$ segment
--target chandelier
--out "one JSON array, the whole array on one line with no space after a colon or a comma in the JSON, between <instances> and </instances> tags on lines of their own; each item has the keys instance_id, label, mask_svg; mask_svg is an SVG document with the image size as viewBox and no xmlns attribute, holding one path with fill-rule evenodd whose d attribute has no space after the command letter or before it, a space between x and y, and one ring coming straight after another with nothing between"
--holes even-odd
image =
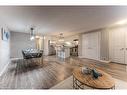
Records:
<instances>
[{"instance_id":1,"label":"chandelier","mask_svg":"<svg viewBox=\"0 0 127 95\"><path fill-rule=\"evenodd\" d=\"M35 32L33 27L31 27L30 30L31 30L30 33L30 40L34 40L35 38L35 33L33 32Z\"/></svg>"},{"instance_id":2,"label":"chandelier","mask_svg":"<svg viewBox=\"0 0 127 95\"><path fill-rule=\"evenodd\" d=\"M60 33L58 41L60 42L64 42L64 38L63 33Z\"/></svg>"}]
</instances>

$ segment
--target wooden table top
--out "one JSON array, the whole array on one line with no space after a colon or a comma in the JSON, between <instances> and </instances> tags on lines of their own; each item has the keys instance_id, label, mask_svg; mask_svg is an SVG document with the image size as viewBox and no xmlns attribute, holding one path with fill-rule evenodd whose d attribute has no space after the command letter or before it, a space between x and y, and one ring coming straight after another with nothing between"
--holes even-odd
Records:
<instances>
[{"instance_id":1,"label":"wooden table top","mask_svg":"<svg viewBox=\"0 0 127 95\"><path fill-rule=\"evenodd\" d=\"M109 89L115 86L115 82L113 78L111 78L113 77L103 71L98 69L97 70L98 72L102 74L102 76L100 77L97 78L99 79L93 79L93 76L92 75L82 74L81 70L83 69L81 68L76 68L78 69L74 69L73 74L73 75L77 80L86 85L93 88L98 89Z\"/></svg>"}]
</instances>

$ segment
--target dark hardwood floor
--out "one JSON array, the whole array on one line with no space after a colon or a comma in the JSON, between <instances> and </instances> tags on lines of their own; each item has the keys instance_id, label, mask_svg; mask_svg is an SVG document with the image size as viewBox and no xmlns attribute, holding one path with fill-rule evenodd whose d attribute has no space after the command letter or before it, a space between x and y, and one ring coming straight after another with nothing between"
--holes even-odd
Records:
<instances>
[{"instance_id":1,"label":"dark hardwood floor","mask_svg":"<svg viewBox=\"0 0 127 95\"><path fill-rule=\"evenodd\" d=\"M88 66L93 68L97 68L102 70L106 72L112 76L113 77L127 82L127 67L126 69L127 65L118 63L111 63L113 62L109 63L106 63L94 60L86 59L85 58L83 59L76 58L72 60L72 64L73 63L77 64L77 62L79 66Z\"/></svg>"},{"instance_id":2,"label":"dark hardwood floor","mask_svg":"<svg viewBox=\"0 0 127 95\"><path fill-rule=\"evenodd\" d=\"M0 77L0 89L48 89L60 82L72 75L72 73L73 69L82 66L91 66L91 65L97 68L101 69L110 74L114 77L122 80L127 81L127 77L126 66L124 65L113 63L105 63L93 60L87 59L82 59L74 57L72 58L63 59L57 58L54 56L46 56L48 57L44 57L44 61L42 64L41 61L37 61L37 59L29 60L27 61L22 59L14 60L10 63L7 69L4 74Z\"/></svg>"}]
</instances>

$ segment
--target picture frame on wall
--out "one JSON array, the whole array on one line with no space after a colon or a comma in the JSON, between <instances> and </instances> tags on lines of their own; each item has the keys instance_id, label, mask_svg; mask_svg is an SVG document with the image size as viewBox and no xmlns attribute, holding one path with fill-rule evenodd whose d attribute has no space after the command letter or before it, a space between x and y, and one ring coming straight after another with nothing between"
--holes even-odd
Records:
<instances>
[{"instance_id":1,"label":"picture frame on wall","mask_svg":"<svg viewBox=\"0 0 127 95\"><path fill-rule=\"evenodd\" d=\"M2 40L4 41L8 41L10 36L10 33L6 30L7 29L1 28Z\"/></svg>"}]
</instances>

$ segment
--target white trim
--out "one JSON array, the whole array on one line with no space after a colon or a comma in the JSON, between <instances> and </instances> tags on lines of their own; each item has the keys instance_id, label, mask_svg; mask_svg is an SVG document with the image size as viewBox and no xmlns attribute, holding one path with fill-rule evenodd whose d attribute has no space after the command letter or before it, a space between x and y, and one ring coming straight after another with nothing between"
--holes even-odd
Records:
<instances>
[{"instance_id":1,"label":"white trim","mask_svg":"<svg viewBox=\"0 0 127 95\"><path fill-rule=\"evenodd\" d=\"M4 73L8 66L10 62L10 60L4 67L2 71L1 70L0 75L1 77L3 73Z\"/></svg>"},{"instance_id":2,"label":"white trim","mask_svg":"<svg viewBox=\"0 0 127 95\"><path fill-rule=\"evenodd\" d=\"M99 60L98 61L106 63L110 63L111 61Z\"/></svg>"},{"instance_id":3,"label":"white trim","mask_svg":"<svg viewBox=\"0 0 127 95\"><path fill-rule=\"evenodd\" d=\"M108 61L95 59L91 59L92 60L94 60L106 63L110 63L111 61L110 60ZM80 58L85 58L84 56L77 56ZM88 59L89 59L91 58L87 58Z\"/></svg>"},{"instance_id":4,"label":"white trim","mask_svg":"<svg viewBox=\"0 0 127 95\"><path fill-rule=\"evenodd\" d=\"M101 33L102 32L98 31L98 60L100 60L101 56Z\"/></svg>"},{"instance_id":5,"label":"white trim","mask_svg":"<svg viewBox=\"0 0 127 95\"><path fill-rule=\"evenodd\" d=\"M79 56L79 58L85 58L87 59L99 61L98 59L87 58L88 57L83 56Z\"/></svg>"},{"instance_id":6,"label":"white trim","mask_svg":"<svg viewBox=\"0 0 127 95\"><path fill-rule=\"evenodd\" d=\"M16 58L12 58L10 59L11 61L19 59L24 59L22 57L18 57Z\"/></svg>"},{"instance_id":7,"label":"white trim","mask_svg":"<svg viewBox=\"0 0 127 95\"><path fill-rule=\"evenodd\" d=\"M77 56L80 58L85 58L82 56Z\"/></svg>"}]
</instances>

